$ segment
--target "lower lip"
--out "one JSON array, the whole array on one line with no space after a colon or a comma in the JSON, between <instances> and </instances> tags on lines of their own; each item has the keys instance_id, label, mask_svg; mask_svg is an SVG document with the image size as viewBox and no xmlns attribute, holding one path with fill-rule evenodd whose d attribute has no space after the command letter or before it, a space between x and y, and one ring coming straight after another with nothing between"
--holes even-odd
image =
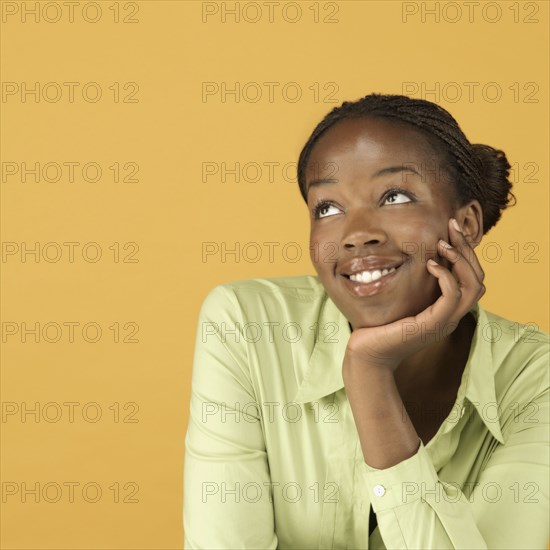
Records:
<instances>
[{"instance_id":1,"label":"lower lip","mask_svg":"<svg viewBox=\"0 0 550 550\"><path fill-rule=\"evenodd\" d=\"M380 293L389 287L401 270L403 264L394 271L370 283L357 282L347 278L348 277L341 276L344 284L354 296L363 297L369 297Z\"/></svg>"}]
</instances>

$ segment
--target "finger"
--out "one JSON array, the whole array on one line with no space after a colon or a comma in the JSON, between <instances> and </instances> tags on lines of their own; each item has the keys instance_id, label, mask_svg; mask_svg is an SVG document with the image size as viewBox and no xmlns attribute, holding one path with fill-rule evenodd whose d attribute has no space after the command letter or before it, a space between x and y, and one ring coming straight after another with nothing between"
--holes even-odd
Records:
<instances>
[{"instance_id":1,"label":"finger","mask_svg":"<svg viewBox=\"0 0 550 550\"><path fill-rule=\"evenodd\" d=\"M449 230L450 244L454 245L472 266L479 281L483 281L485 276L484 272L480 264L476 254L473 248L467 240L462 232L459 228L458 222L454 218L450 218L449 223Z\"/></svg>"},{"instance_id":2,"label":"finger","mask_svg":"<svg viewBox=\"0 0 550 550\"><path fill-rule=\"evenodd\" d=\"M449 261L453 274L456 274L456 279L465 299L470 306L483 295L485 291L485 287L475 271L474 267L457 248L452 246L441 239L438 243L438 247L441 256Z\"/></svg>"},{"instance_id":3,"label":"finger","mask_svg":"<svg viewBox=\"0 0 550 550\"><path fill-rule=\"evenodd\" d=\"M460 248L452 245L442 239L440 239L437 244L438 252L440 256L448 261L450 265L449 269L456 272L456 274L460 276L459 282L468 280L469 279L473 279L479 283L481 282L473 265L462 252Z\"/></svg>"},{"instance_id":4,"label":"finger","mask_svg":"<svg viewBox=\"0 0 550 550\"><path fill-rule=\"evenodd\" d=\"M419 337L423 345L435 341L439 341L454 331L463 315L460 310L460 303L463 296L456 280L447 268L430 259L427 263L428 272L437 278L442 294L433 304L415 316L410 318L410 322L406 323L407 329L407 341L413 336Z\"/></svg>"},{"instance_id":5,"label":"finger","mask_svg":"<svg viewBox=\"0 0 550 550\"><path fill-rule=\"evenodd\" d=\"M421 313L417 315L416 320L420 323L424 322L433 328L436 321L443 322L446 324L450 322L455 323L460 320L466 311L462 313L460 306L463 296L463 292L460 288L458 283L451 273L448 269L432 260L428 260L427 267L430 273L437 278L442 294L434 303Z\"/></svg>"}]
</instances>

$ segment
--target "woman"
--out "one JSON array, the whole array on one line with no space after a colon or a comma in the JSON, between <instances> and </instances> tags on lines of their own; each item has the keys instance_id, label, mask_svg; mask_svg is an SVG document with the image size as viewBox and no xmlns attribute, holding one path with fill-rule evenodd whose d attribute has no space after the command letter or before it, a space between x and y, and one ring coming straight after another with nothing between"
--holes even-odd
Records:
<instances>
[{"instance_id":1,"label":"woman","mask_svg":"<svg viewBox=\"0 0 550 550\"><path fill-rule=\"evenodd\" d=\"M474 251L482 238L497 222L513 195L508 177L510 166L504 153L485 145L471 145L450 113L430 102L400 96L372 94L334 109L320 122L302 150L298 164L298 183L311 215L310 252L317 275L236 281L215 287L205 299L200 314L192 382L191 414L186 440L184 520L185 548L476 548L546 548L548 540L548 356L549 334L487 312L477 303L485 291L484 274Z\"/></svg>"}]
</instances>

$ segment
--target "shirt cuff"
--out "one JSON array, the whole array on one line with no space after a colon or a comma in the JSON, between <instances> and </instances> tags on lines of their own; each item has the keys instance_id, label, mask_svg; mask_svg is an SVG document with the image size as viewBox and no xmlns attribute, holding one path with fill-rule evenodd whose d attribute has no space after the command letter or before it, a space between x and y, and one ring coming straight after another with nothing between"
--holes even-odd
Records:
<instances>
[{"instance_id":1,"label":"shirt cuff","mask_svg":"<svg viewBox=\"0 0 550 550\"><path fill-rule=\"evenodd\" d=\"M423 442L419 439L420 445L416 454L388 468L382 469L376 469L364 463L363 474L368 493L374 512L376 513L414 502L419 499L429 491L433 492L439 479L430 456L424 446Z\"/></svg>"}]
</instances>

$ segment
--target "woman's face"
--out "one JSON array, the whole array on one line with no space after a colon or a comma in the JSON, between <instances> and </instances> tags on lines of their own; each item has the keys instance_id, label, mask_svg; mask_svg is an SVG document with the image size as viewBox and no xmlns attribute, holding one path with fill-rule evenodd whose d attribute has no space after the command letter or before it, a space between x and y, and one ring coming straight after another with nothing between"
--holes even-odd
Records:
<instances>
[{"instance_id":1,"label":"woman's face","mask_svg":"<svg viewBox=\"0 0 550 550\"><path fill-rule=\"evenodd\" d=\"M438 169L441 161L426 139L413 127L378 118L356 118L341 120L323 134L312 150L306 170L307 201L311 220L310 253L315 269L330 298L351 323L353 329L383 325L420 312L437 300L441 293L436 278L426 270L426 261L431 258L448 268L450 264L436 253L438 239L449 241L448 221L453 215L451 188L443 169ZM397 268L384 276L382 269ZM317 214L312 212L321 201ZM398 187L403 191L391 191Z\"/></svg>"}]
</instances>

